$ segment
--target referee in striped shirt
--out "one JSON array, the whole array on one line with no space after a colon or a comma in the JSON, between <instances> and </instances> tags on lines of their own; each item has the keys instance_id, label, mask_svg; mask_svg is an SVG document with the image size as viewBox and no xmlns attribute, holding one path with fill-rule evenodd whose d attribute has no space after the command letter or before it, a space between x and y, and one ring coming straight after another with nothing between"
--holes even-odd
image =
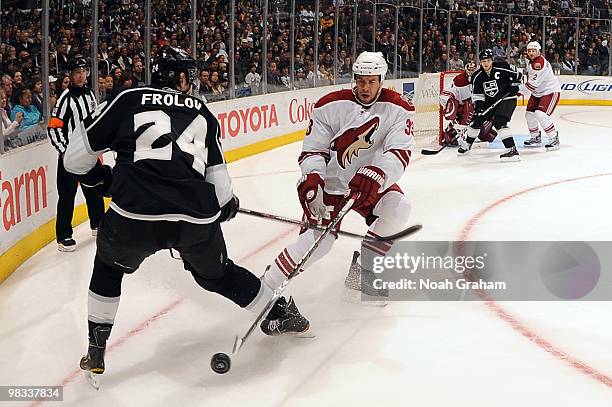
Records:
<instances>
[{"instance_id":1,"label":"referee in striped shirt","mask_svg":"<svg viewBox=\"0 0 612 407\"><path fill-rule=\"evenodd\" d=\"M57 171L57 182L58 198L56 222L56 237L59 251L75 251L76 243L72 237L73 233L72 224L74 205L78 184L76 177L65 169L63 162L63 156L67 148L69 136L74 129L85 117L93 112L97 104L93 90L85 86L87 78L88 69L86 60L81 56L76 56L69 62L70 78L71 84L58 98L50 119L47 131L51 143L59 153ZM92 235L96 235L99 223L104 213L103 198L92 188L81 185L86 201Z\"/></svg>"}]
</instances>

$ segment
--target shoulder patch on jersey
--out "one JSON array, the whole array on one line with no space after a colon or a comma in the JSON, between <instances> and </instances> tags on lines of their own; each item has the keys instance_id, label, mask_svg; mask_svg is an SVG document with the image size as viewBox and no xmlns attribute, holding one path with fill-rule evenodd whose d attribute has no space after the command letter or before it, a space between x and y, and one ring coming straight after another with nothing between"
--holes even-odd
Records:
<instances>
[{"instance_id":1,"label":"shoulder patch on jersey","mask_svg":"<svg viewBox=\"0 0 612 407\"><path fill-rule=\"evenodd\" d=\"M415 111L415 108L411 101L410 101L402 95L396 92L386 88L383 88L377 102L385 102L394 104L401 107L406 110L411 112Z\"/></svg>"},{"instance_id":2,"label":"shoulder patch on jersey","mask_svg":"<svg viewBox=\"0 0 612 407\"><path fill-rule=\"evenodd\" d=\"M355 101L352 90L348 89L343 89L341 90L335 91L327 94L322 97L315 103L314 108L319 108L329 103L336 101L340 101L344 100L351 101Z\"/></svg>"},{"instance_id":3,"label":"shoulder patch on jersey","mask_svg":"<svg viewBox=\"0 0 612 407\"><path fill-rule=\"evenodd\" d=\"M531 62L531 65L534 70L540 70L544 68L545 62L544 58L540 55Z\"/></svg>"}]
</instances>

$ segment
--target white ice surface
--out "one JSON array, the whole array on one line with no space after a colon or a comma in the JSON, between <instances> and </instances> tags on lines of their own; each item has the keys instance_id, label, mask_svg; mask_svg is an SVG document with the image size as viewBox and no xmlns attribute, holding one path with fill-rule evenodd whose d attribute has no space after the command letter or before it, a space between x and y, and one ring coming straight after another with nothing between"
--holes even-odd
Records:
<instances>
[{"instance_id":1,"label":"white ice surface","mask_svg":"<svg viewBox=\"0 0 612 407\"><path fill-rule=\"evenodd\" d=\"M382 309L341 302L345 273L358 241L339 238L331 254L290 285L288 292L296 297L299 308L311 321L316 339L268 338L257 332L234 362L229 374L215 375L208 366L212 353L231 350L234 335L246 330L254 316L219 296L203 291L177 261L163 251L148 259L137 273L124 279L120 306L107 355L107 371L102 377L102 389L98 392L89 387L78 369L78 360L86 348L86 303L95 245L86 225L76 229L77 252L60 254L53 243L40 251L0 286L0 385L65 385L63 405L112 406L483 406L612 406L612 305L606 302L504 303L500 305L519 322L524 331L540 339L528 339L480 302L395 302ZM465 230L471 240L612 240L612 134L612 108L558 106L555 116L563 147L558 151L521 150L521 163L498 163L499 150L476 148L469 157L458 158L450 148L434 157L419 157L418 151L400 184L413 203L411 222L425 225L415 240L457 240ZM299 142L229 165L243 207L299 218L300 211L295 192ZM230 255L237 262L258 274L296 234L298 228L241 215L223 227ZM549 183L600 174L609 174L537 188L504 201L482 214L468 231L465 226L486 207L517 192ZM360 218L351 213L342 224L344 229L363 233L367 229ZM521 108L511 122L515 134L527 135ZM572 360L557 357L538 340L546 341Z\"/></svg>"}]
</instances>

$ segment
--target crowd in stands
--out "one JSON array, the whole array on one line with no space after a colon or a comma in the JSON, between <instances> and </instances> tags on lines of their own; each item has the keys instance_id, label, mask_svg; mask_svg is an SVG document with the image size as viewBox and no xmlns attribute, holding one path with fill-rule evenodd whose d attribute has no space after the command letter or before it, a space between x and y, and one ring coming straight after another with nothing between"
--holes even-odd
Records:
<instances>
[{"instance_id":1,"label":"crowd in stands","mask_svg":"<svg viewBox=\"0 0 612 407\"><path fill-rule=\"evenodd\" d=\"M295 42L291 44L290 0L268 0L267 22L259 0L198 0L195 40L199 76L189 91L210 101L229 99L230 73L230 48L234 50L235 93L237 97L267 92L310 87L350 81L352 60L360 51L375 49L382 52L390 63L391 70L404 76L418 74L420 60L422 72L433 72L461 68L469 61L476 61L477 41L482 49L489 46L498 57L506 57L517 66L524 66L525 45L532 40L543 42L544 52L557 72L596 75L608 75L610 20L587 19L583 17L609 18L609 0L544 0L492 1L458 0L449 4L447 0L395 0L399 6L399 22L396 35L395 8L387 3L374 6L371 0L339 0L338 15L333 0L319 0L318 46L315 50L316 21L314 1L295 0ZM0 73L3 102L2 121L8 132L15 127L24 129L39 120L43 110L41 94L41 9L25 9L11 6L9 2L0 12ZM128 0L99 0L98 63L100 100L111 98L122 89L145 83L144 1ZM70 83L66 73L67 63L76 55L90 56L92 47L91 0L50 0L50 29L51 107L58 94ZM191 1L152 0L151 56L163 45L179 46L191 54ZM230 6L235 3L234 42L230 44ZM421 6L424 17L422 34L423 50L419 49ZM267 51L263 49L263 28L265 22L268 32ZM450 41L447 42L447 21L451 24ZM291 74L292 44L294 49L294 70ZM576 17L581 17L577 37ZM268 69L262 71L264 58ZM509 18L512 31L508 37ZM337 43L335 39L336 24L338 31ZM399 55L395 59L396 42ZM477 23L480 11L480 31Z\"/></svg>"}]
</instances>

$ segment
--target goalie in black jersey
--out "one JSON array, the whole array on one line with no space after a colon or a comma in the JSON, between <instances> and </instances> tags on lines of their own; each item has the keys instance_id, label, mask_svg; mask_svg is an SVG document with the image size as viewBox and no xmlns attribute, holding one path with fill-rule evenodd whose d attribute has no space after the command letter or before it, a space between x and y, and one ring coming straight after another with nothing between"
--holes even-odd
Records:
<instances>
[{"instance_id":1,"label":"goalie in black jersey","mask_svg":"<svg viewBox=\"0 0 612 407\"><path fill-rule=\"evenodd\" d=\"M202 288L219 294L259 315L272 297L273 290L249 271L233 263L228 257L220 223L232 219L238 210L239 202L232 190L232 184L221 149L219 122L202 101L174 90L180 77L195 77L196 62L179 48L164 48L152 66L152 81L155 86L126 89L110 102L105 102L70 135L70 142L64 158L66 168L77 176L83 184L94 187L103 195L112 197L110 208L103 218L97 237L97 248L89 290L88 309L89 349L80 364L82 369L98 374L104 373L104 351L118 309L123 275L134 273L146 258L162 249L175 249L180 255L184 266ZM287 301L281 296L267 317L277 319L277 334L288 332L299 333L308 329L309 323L300 314L292 300ZM109 149L117 153L114 169L102 164L96 158Z\"/></svg>"},{"instance_id":2,"label":"goalie in black jersey","mask_svg":"<svg viewBox=\"0 0 612 407\"><path fill-rule=\"evenodd\" d=\"M458 151L458 155L464 155L469 152L483 125L487 122L495 128L507 151L499 156L502 161L520 161L511 130L508 125L517 104L517 95L522 76L515 67L504 61L493 61L493 52L489 49L484 49L479 55L481 66L471 77L472 89L472 99L474 103L474 115L467 131L467 136L465 141L460 140L461 145Z\"/></svg>"}]
</instances>

